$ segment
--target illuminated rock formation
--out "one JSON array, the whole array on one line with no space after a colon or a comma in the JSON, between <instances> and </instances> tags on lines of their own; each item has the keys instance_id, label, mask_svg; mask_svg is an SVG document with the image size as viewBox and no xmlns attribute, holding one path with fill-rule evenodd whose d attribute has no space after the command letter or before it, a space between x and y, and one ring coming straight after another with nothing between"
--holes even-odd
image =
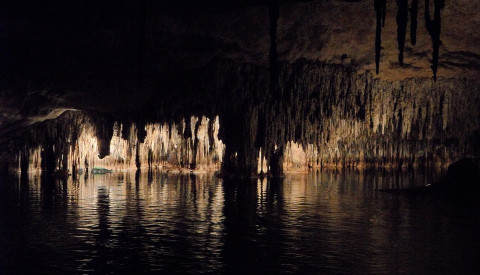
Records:
<instances>
[{"instance_id":1,"label":"illuminated rock formation","mask_svg":"<svg viewBox=\"0 0 480 275\"><path fill-rule=\"evenodd\" d=\"M39 123L24 133L24 138L10 142L9 149L15 156L14 165L40 167L52 174L54 169L71 171L98 166L117 169L158 168L169 170L187 169L200 170L219 170L222 162L224 174L251 176L261 171L280 175L283 170L304 170L317 167L359 167L372 166L395 167L444 166L462 157L478 157L480 153L480 93L478 80L439 79L436 83L429 79L414 79L392 82L376 79L370 74L359 75L341 66L302 61L292 64L280 63L279 87L282 98L276 99L269 93L264 79L268 79L269 71L264 67L220 61L198 75L201 81L192 83L191 89L196 89L200 95L215 94L215 98L184 102L185 108L201 110L207 107L219 115L215 119L194 115L186 119L173 119L136 123L77 111L66 112L58 118ZM165 106L164 113L188 113L186 109L172 104L172 110Z\"/></svg>"},{"instance_id":2,"label":"illuminated rock formation","mask_svg":"<svg viewBox=\"0 0 480 275\"><path fill-rule=\"evenodd\" d=\"M56 171L67 171L71 173L86 172L95 167L100 167L119 170L142 168L149 169L158 169L166 171L180 171L180 169L194 169L198 171L218 170L223 152L223 144L217 139L219 125L218 118L212 120L205 117L190 117L190 124L183 120L178 123L169 124L149 123L143 126L145 133L143 142L138 139L137 133L141 132L134 123L125 125L119 122L115 122L110 126L105 126L103 118L93 118L85 113L77 111L65 113L55 120L51 120L35 125L24 137L11 144L11 148L22 148L19 150L13 149L15 153L8 157L10 169L25 172L43 169L47 175L52 175ZM122 137L122 132L129 132L128 138ZM111 133L105 138L104 132ZM98 131L99 127L103 127L103 131ZM189 131L194 134L185 135Z\"/></svg>"}]
</instances>

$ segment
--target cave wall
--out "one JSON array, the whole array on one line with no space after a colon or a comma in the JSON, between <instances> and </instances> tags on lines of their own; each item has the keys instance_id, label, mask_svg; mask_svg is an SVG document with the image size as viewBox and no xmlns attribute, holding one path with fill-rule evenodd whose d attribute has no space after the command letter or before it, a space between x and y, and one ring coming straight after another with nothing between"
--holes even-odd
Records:
<instances>
[{"instance_id":1,"label":"cave wall","mask_svg":"<svg viewBox=\"0 0 480 275\"><path fill-rule=\"evenodd\" d=\"M50 176L55 174L59 176L91 171L95 167L99 167L116 170L143 169L147 170L156 169L173 172L178 172L182 169L194 169L198 171L218 170L223 153L224 147L218 137L219 122L218 118L192 117L173 123L148 123L143 125L129 121L125 122L116 121L99 114L94 115L79 111L67 111L58 118L38 123L23 133L21 137L8 143L8 147L5 147L1 157L3 169L22 172L37 172L41 171Z\"/></svg>"},{"instance_id":2,"label":"cave wall","mask_svg":"<svg viewBox=\"0 0 480 275\"><path fill-rule=\"evenodd\" d=\"M168 92L153 100L129 120L124 113L116 116L70 111L55 119L37 123L14 141L8 143L1 159L8 160L12 169L21 166L23 156L29 157L28 162L51 172L56 169L71 170L84 167L86 158L90 168L96 165L120 169L165 166L204 170L209 169L218 170L222 162L222 173L251 176L260 171L280 174L283 170L304 170L317 167L393 167L444 166L462 157L480 157L480 86L478 80L455 78L441 78L434 82L430 77L390 81L376 79L371 73L359 74L347 67L303 60L292 64L280 62L279 71L278 94L269 93L269 71L267 67L231 61L219 60L202 69L192 71L163 86ZM176 90L192 95L182 98ZM143 117L143 121L135 120L134 116ZM39 146L41 159L39 164Z\"/></svg>"},{"instance_id":3,"label":"cave wall","mask_svg":"<svg viewBox=\"0 0 480 275\"><path fill-rule=\"evenodd\" d=\"M404 1L337 1L329 0L307 1L147 1L60 1L49 6L40 1L19 0L3 4L0 13L0 170L43 169L47 174L99 165L118 169L169 166L200 170L217 168L222 163L221 173L250 176L259 172L280 174L285 170L338 166L390 166L394 167L441 166L459 158L479 155L479 113L480 29L479 4L475 1L460 0Z\"/></svg>"},{"instance_id":4,"label":"cave wall","mask_svg":"<svg viewBox=\"0 0 480 275\"><path fill-rule=\"evenodd\" d=\"M281 79L292 79L290 83L284 82L284 92L294 104L284 106L287 115L286 140L298 142L308 151L308 155L315 156L311 166L434 166L445 165L459 158L469 156L478 156L479 150L480 113L479 109L480 97L478 82L464 79L443 79L436 82L429 79L413 79L391 82L374 79L371 74L358 75L337 66L326 66L308 63L287 66Z\"/></svg>"}]
</instances>

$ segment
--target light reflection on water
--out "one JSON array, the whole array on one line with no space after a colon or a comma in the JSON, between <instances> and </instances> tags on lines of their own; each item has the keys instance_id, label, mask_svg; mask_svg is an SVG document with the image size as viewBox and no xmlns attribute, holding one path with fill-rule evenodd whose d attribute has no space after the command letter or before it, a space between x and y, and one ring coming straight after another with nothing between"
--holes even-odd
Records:
<instances>
[{"instance_id":1,"label":"light reflection on water","mask_svg":"<svg viewBox=\"0 0 480 275\"><path fill-rule=\"evenodd\" d=\"M142 173L136 178L135 173L119 173L81 177L77 180L47 182L33 176L27 181L0 182L0 273L63 272L79 271L104 273L162 271L183 273L256 272L267 271L271 273L292 272L341 273L418 272L474 272L479 270L476 255L480 240L477 234L480 219L478 203L459 204L443 197L433 196L410 197L375 192L376 188L405 187L424 184L440 177L434 173L388 173L330 172L290 175L284 179L268 180L223 180L211 175L171 175Z\"/></svg>"}]
</instances>

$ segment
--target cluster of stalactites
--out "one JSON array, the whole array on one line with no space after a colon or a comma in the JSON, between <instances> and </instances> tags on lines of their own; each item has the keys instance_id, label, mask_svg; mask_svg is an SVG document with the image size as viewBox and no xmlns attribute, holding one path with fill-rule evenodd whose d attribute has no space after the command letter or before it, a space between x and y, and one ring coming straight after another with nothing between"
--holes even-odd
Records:
<instances>
[{"instance_id":1,"label":"cluster of stalactites","mask_svg":"<svg viewBox=\"0 0 480 275\"><path fill-rule=\"evenodd\" d=\"M439 47L441 44L440 36L441 30L441 9L443 9L445 5L445 0L434 0L434 16L433 21L430 17L429 0L425 0L425 24L428 32L432 40L432 63L431 67L434 79L436 82L439 54ZM398 58L399 64L403 67L404 53L404 47L406 35L406 31L408 20L408 0L396 0L397 6L397 14L396 18L397 24L397 37L399 53ZM376 32L375 51L376 73L379 73L381 49L381 29L385 26L386 8L386 0L374 0L374 6L376 14ZM418 7L418 0L412 0L411 3L410 13L411 21L410 38L412 46L416 44L417 23Z\"/></svg>"},{"instance_id":2,"label":"cluster of stalactites","mask_svg":"<svg viewBox=\"0 0 480 275\"><path fill-rule=\"evenodd\" d=\"M24 164L34 163L47 171L84 169L99 166L116 169L154 167L188 168L217 170L221 164L223 173L251 176L259 172L277 174L284 168L343 166L434 166L445 165L464 157L480 157L480 137L480 92L477 80L441 79L436 84L427 79L410 79L402 81L390 82L374 79L371 74L359 75L339 65L328 65L317 62L300 61L293 64L280 63L279 69L279 87L282 97L276 99L251 92L268 89L268 70L261 70L251 65L234 66L236 63L219 63L212 72L223 72L205 82L212 83L220 82L222 107L218 110L218 118L194 117L173 123L162 124L119 122L91 118L80 112L75 116L70 112L30 130L27 141L15 147L18 157L25 156ZM100 144L108 144L109 155L102 159L98 158ZM107 131L99 127L100 123L112 125L112 129ZM22 161L18 158L10 163L16 166L21 166ZM31 152L39 147L40 153Z\"/></svg>"},{"instance_id":3,"label":"cluster of stalactites","mask_svg":"<svg viewBox=\"0 0 480 275\"><path fill-rule=\"evenodd\" d=\"M200 171L219 170L224 148L223 144L218 138L219 121L218 117L212 119L205 117L192 117L184 119L177 123L123 123L101 118L91 118L83 113L74 115L66 114L54 120L48 122L40 129L38 128L31 132L30 143L24 144L16 154L15 169L23 173L42 170L47 173L65 175L91 171L98 167L117 170L136 169L153 169L177 171L184 169ZM80 121L77 117L84 117ZM60 126L70 125L68 128Z\"/></svg>"},{"instance_id":4,"label":"cluster of stalactites","mask_svg":"<svg viewBox=\"0 0 480 275\"><path fill-rule=\"evenodd\" d=\"M281 99L263 106L253 106L247 111L222 122L222 127L228 128L232 135L226 138L226 148L225 165L229 160L232 165L227 171L235 171L248 176L252 170L275 173L274 171L304 169L322 167L421 167L445 166L458 159L465 157L474 157L479 155L480 133L478 126L480 114L477 106L480 101L480 95L476 81L451 80L442 80L435 84L426 79L411 79L392 83L375 79L370 74L358 75L338 66L321 65L317 63L306 62L281 66L280 77Z\"/></svg>"}]
</instances>

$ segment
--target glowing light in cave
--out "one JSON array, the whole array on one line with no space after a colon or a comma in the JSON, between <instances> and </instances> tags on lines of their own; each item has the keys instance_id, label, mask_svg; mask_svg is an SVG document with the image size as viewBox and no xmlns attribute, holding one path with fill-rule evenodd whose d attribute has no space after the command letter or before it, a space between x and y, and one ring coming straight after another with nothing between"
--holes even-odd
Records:
<instances>
[{"instance_id":1,"label":"glowing light in cave","mask_svg":"<svg viewBox=\"0 0 480 275\"><path fill-rule=\"evenodd\" d=\"M191 130L194 135L186 139L184 135L186 124L184 120L178 125L172 125L155 123L145 124L146 137L143 142L139 141L136 134L138 130L135 124L127 126L116 122L113 127L113 133L109 145L109 155L99 159L99 142L95 129L95 125L88 123L81 125L81 134L72 142L68 142L68 153L63 153L56 155L55 169L72 171L76 169L84 170L95 167L100 167L117 170L137 169L137 160L141 167L151 169L187 169L194 168L198 170L218 170L222 159L224 147L223 143L218 139L219 120L217 116L209 130L209 118L203 117L190 117ZM22 158L28 158L28 171L41 170L41 158L43 147L35 147L24 153L18 153L18 168L20 172ZM129 132L128 139L122 138L122 132ZM196 130L194 126L197 121L201 121ZM64 140L74 140L67 136ZM180 129L177 131L171 131L168 129ZM123 127L131 127L124 130ZM65 165L64 159L68 159Z\"/></svg>"}]
</instances>

